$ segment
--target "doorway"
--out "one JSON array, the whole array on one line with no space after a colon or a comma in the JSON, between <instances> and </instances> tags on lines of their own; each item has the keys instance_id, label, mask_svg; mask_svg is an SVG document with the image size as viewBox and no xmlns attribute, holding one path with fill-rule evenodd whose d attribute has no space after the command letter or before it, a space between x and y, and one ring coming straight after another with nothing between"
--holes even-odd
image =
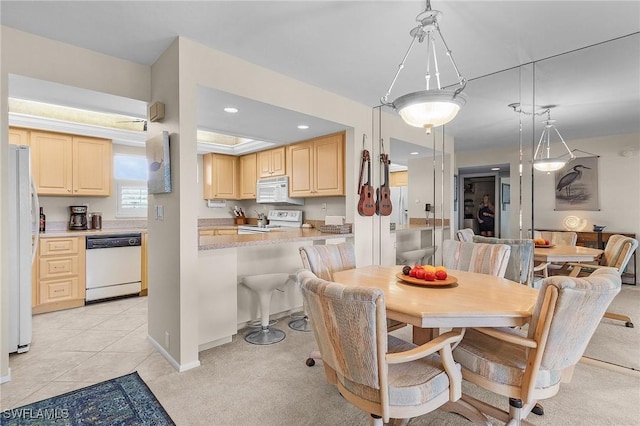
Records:
<instances>
[{"instance_id":1,"label":"doorway","mask_svg":"<svg viewBox=\"0 0 640 426\"><path fill-rule=\"evenodd\" d=\"M475 234L480 235L479 223L477 217L479 208L482 203L484 195L488 195L490 201L493 206L495 216L493 236L501 238L508 234L508 223L510 202L509 179L510 168L508 164L490 166L459 168L458 193L462 195L458 200L458 229L469 228L473 229Z\"/></svg>"}]
</instances>

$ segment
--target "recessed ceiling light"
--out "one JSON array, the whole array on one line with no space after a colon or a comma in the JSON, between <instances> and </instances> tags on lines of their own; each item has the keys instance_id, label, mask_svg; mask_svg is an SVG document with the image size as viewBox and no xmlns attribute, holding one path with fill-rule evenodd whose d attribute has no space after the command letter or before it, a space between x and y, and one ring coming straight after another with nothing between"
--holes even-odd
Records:
<instances>
[{"instance_id":1,"label":"recessed ceiling light","mask_svg":"<svg viewBox=\"0 0 640 426\"><path fill-rule=\"evenodd\" d=\"M411 152L410 155L419 155L419 152Z\"/></svg>"},{"instance_id":2,"label":"recessed ceiling light","mask_svg":"<svg viewBox=\"0 0 640 426\"><path fill-rule=\"evenodd\" d=\"M308 125L300 124L302 125L298 125L297 128L303 130L309 129L309 126Z\"/></svg>"},{"instance_id":3,"label":"recessed ceiling light","mask_svg":"<svg viewBox=\"0 0 640 426\"><path fill-rule=\"evenodd\" d=\"M498 167L494 167L490 169L493 171L498 171L501 169Z\"/></svg>"},{"instance_id":4,"label":"recessed ceiling light","mask_svg":"<svg viewBox=\"0 0 640 426\"><path fill-rule=\"evenodd\" d=\"M233 114L238 112L239 111L238 108L232 107L225 107L224 110L225 112Z\"/></svg>"}]
</instances>

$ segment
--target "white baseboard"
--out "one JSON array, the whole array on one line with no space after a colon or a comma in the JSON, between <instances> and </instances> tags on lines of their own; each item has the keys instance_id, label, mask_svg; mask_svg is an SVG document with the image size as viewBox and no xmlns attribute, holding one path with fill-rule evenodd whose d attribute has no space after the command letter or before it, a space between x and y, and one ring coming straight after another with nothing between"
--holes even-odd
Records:
<instances>
[{"instance_id":1,"label":"white baseboard","mask_svg":"<svg viewBox=\"0 0 640 426\"><path fill-rule=\"evenodd\" d=\"M11 381L11 370L12 369L8 368L7 375L5 376L0 376L0 384L5 383Z\"/></svg>"},{"instance_id":2,"label":"white baseboard","mask_svg":"<svg viewBox=\"0 0 640 426\"><path fill-rule=\"evenodd\" d=\"M232 341L232 336L228 336L230 337L225 337L217 340L205 343L199 345L198 350L200 352L225 344L233 342Z\"/></svg>"},{"instance_id":3,"label":"white baseboard","mask_svg":"<svg viewBox=\"0 0 640 426\"><path fill-rule=\"evenodd\" d=\"M195 368L200 366L200 362L199 360L183 365L179 364L162 346L150 336L148 334L147 339L158 351L177 371L182 372Z\"/></svg>"}]
</instances>

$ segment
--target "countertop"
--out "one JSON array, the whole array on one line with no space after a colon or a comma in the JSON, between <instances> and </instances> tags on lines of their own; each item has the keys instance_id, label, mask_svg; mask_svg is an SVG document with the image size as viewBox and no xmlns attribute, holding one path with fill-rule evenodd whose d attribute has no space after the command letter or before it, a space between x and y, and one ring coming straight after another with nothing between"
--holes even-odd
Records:
<instances>
[{"instance_id":1,"label":"countertop","mask_svg":"<svg viewBox=\"0 0 640 426\"><path fill-rule=\"evenodd\" d=\"M116 234L139 233L145 233L148 231L143 228L111 228L98 230L93 229L87 230L55 230L47 231L43 233L39 233L39 238L50 238L71 237L82 236L80 237L99 235L112 235Z\"/></svg>"},{"instance_id":2,"label":"countertop","mask_svg":"<svg viewBox=\"0 0 640 426\"><path fill-rule=\"evenodd\" d=\"M392 232L416 231L418 231L429 230L427 231L433 230L433 225L419 224L406 224L404 225L396 225L396 229L391 231ZM435 228L440 230L440 226L436 225ZM449 229L449 226L445 226L444 229Z\"/></svg>"},{"instance_id":3,"label":"countertop","mask_svg":"<svg viewBox=\"0 0 640 426\"><path fill-rule=\"evenodd\" d=\"M354 236L354 233L342 234L338 234L322 233L316 229L312 228L290 228L286 229L273 229L272 231L258 234L233 235L211 236L203 236L199 238L199 250L210 250L261 245L271 245L302 241L319 240L323 240L339 238L349 238Z\"/></svg>"}]
</instances>

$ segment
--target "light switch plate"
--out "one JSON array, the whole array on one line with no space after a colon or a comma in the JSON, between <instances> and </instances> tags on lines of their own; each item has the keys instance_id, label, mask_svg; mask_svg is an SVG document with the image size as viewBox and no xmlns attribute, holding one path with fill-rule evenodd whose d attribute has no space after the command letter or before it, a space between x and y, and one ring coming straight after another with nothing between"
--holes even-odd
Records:
<instances>
[{"instance_id":1,"label":"light switch plate","mask_svg":"<svg viewBox=\"0 0 640 426\"><path fill-rule=\"evenodd\" d=\"M162 205L156 205L156 220L163 221L164 219L164 209Z\"/></svg>"}]
</instances>

